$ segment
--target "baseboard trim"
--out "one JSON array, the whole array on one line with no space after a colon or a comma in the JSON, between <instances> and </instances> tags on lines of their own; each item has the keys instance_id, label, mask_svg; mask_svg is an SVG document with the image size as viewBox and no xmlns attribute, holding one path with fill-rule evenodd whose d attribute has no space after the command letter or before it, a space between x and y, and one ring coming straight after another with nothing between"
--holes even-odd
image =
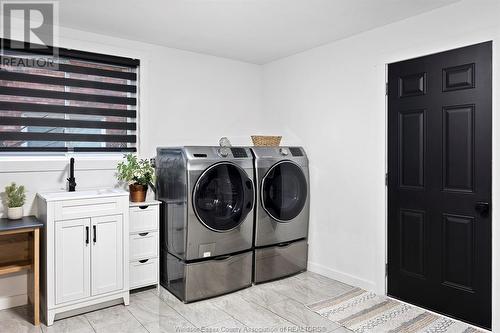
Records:
<instances>
[{"instance_id":1,"label":"baseboard trim","mask_svg":"<svg viewBox=\"0 0 500 333\"><path fill-rule=\"evenodd\" d=\"M27 294L20 294L22 295L17 295L0 297L0 310L2 310L14 307L25 305L28 303Z\"/></svg>"},{"instance_id":2,"label":"baseboard trim","mask_svg":"<svg viewBox=\"0 0 500 333\"><path fill-rule=\"evenodd\" d=\"M339 281L344 283L364 289L370 291L376 291L376 285L373 281L369 281L355 276L353 275L335 270L320 264L315 263L308 261L308 270L325 276Z\"/></svg>"}]
</instances>

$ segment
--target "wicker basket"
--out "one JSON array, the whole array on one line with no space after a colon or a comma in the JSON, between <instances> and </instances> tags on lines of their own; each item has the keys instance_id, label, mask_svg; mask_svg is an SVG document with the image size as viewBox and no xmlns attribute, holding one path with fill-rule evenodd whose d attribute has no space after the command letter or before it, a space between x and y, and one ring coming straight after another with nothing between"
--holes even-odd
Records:
<instances>
[{"instance_id":1,"label":"wicker basket","mask_svg":"<svg viewBox=\"0 0 500 333\"><path fill-rule=\"evenodd\" d=\"M282 136L260 136L254 135L256 136L251 136L254 146L279 146L281 141Z\"/></svg>"}]
</instances>

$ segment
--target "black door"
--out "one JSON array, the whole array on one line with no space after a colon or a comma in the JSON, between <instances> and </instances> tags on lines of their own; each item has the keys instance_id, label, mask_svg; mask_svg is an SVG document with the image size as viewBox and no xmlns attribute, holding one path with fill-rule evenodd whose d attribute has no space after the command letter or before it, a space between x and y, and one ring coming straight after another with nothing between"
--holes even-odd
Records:
<instances>
[{"instance_id":1,"label":"black door","mask_svg":"<svg viewBox=\"0 0 500 333\"><path fill-rule=\"evenodd\" d=\"M291 220L297 216L303 210L307 197L307 183L306 178L301 168L295 163L288 161L282 161L272 166L263 178L262 185L262 205L265 211L274 219L279 222L286 222Z\"/></svg>"},{"instance_id":2,"label":"black door","mask_svg":"<svg viewBox=\"0 0 500 333\"><path fill-rule=\"evenodd\" d=\"M491 198L491 162L492 146L491 129L492 85L491 44L490 42L392 64L388 68L388 165L389 169L388 180L388 291L389 295L486 328L491 328L491 277L492 243L490 206Z\"/></svg>"},{"instance_id":3,"label":"black door","mask_svg":"<svg viewBox=\"0 0 500 333\"><path fill-rule=\"evenodd\" d=\"M232 230L239 226L244 220L253 207L254 199L254 189L252 180L248 177L245 171L239 167L231 163L220 163L212 166L205 171L199 178L195 186L193 193L193 207L198 218L205 226L214 231L223 232Z\"/></svg>"}]
</instances>

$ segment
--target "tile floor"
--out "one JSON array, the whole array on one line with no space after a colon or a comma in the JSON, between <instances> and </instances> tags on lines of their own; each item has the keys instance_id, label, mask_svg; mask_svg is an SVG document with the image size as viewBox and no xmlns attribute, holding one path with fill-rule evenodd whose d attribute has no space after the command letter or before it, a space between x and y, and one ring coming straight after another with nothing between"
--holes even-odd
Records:
<instances>
[{"instance_id":1,"label":"tile floor","mask_svg":"<svg viewBox=\"0 0 500 333\"><path fill-rule=\"evenodd\" d=\"M0 332L17 333L45 332L104 333L118 333L199 332L300 332L293 329L309 327L310 332L331 332L340 333L351 332L307 309L305 305L343 293L353 287L311 272L307 272L282 280L255 286L224 296L185 305L163 289L157 296L156 288L131 294L129 307L119 305L70 318L57 321L50 328L43 325L38 328L32 326L27 319L27 307L21 307L0 311ZM196 330L196 328L206 328L203 330Z\"/></svg>"}]
</instances>

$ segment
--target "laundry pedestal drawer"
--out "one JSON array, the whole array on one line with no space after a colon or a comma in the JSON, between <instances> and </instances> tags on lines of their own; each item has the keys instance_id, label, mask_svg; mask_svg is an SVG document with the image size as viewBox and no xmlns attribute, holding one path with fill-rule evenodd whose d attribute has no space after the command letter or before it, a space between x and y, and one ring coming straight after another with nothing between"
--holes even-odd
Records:
<instances>
[{"instance_id":1,"label":"laundry pedestal drawer","mask_svg":"<svg viewBox=\"0 0 500 333\"><path fill-rule=\"evenodd\" d=\"M254 267L254 281L257 283L268 281L284 277L304 271L307 269L307 261L308 247L307 240L301 240L262 248L255 248Z\"/></svg>"},{"instance_id":2,"label":"laundry pedestal drawer","mask_svg":"<svg viewBox=\"0 0 500 333\"><path fill-rule=\"evenodd\" d=\"M129 256L130 260L129 267L129 285L130 289L140 288L151 285L157 285L159 280L159 207L160 202L156 201L149 201L138 203L130 203L130 224L129 247Z\"/></svg>"},{"instance_id":3,"label":"laundry pedestal drawer","mask_svg":"<svg viewBox=\"0 0 500 333\"><path fill-rule=\"evenodd\" d=\"M251 286L252 264L252 251L248 251L243 253L190 263L183 262L169 253L167 255L167 268L173 274L169 274L170 279L167 283L167 289L186 303L216 296Z\"/></svg>"}]
</instances>

